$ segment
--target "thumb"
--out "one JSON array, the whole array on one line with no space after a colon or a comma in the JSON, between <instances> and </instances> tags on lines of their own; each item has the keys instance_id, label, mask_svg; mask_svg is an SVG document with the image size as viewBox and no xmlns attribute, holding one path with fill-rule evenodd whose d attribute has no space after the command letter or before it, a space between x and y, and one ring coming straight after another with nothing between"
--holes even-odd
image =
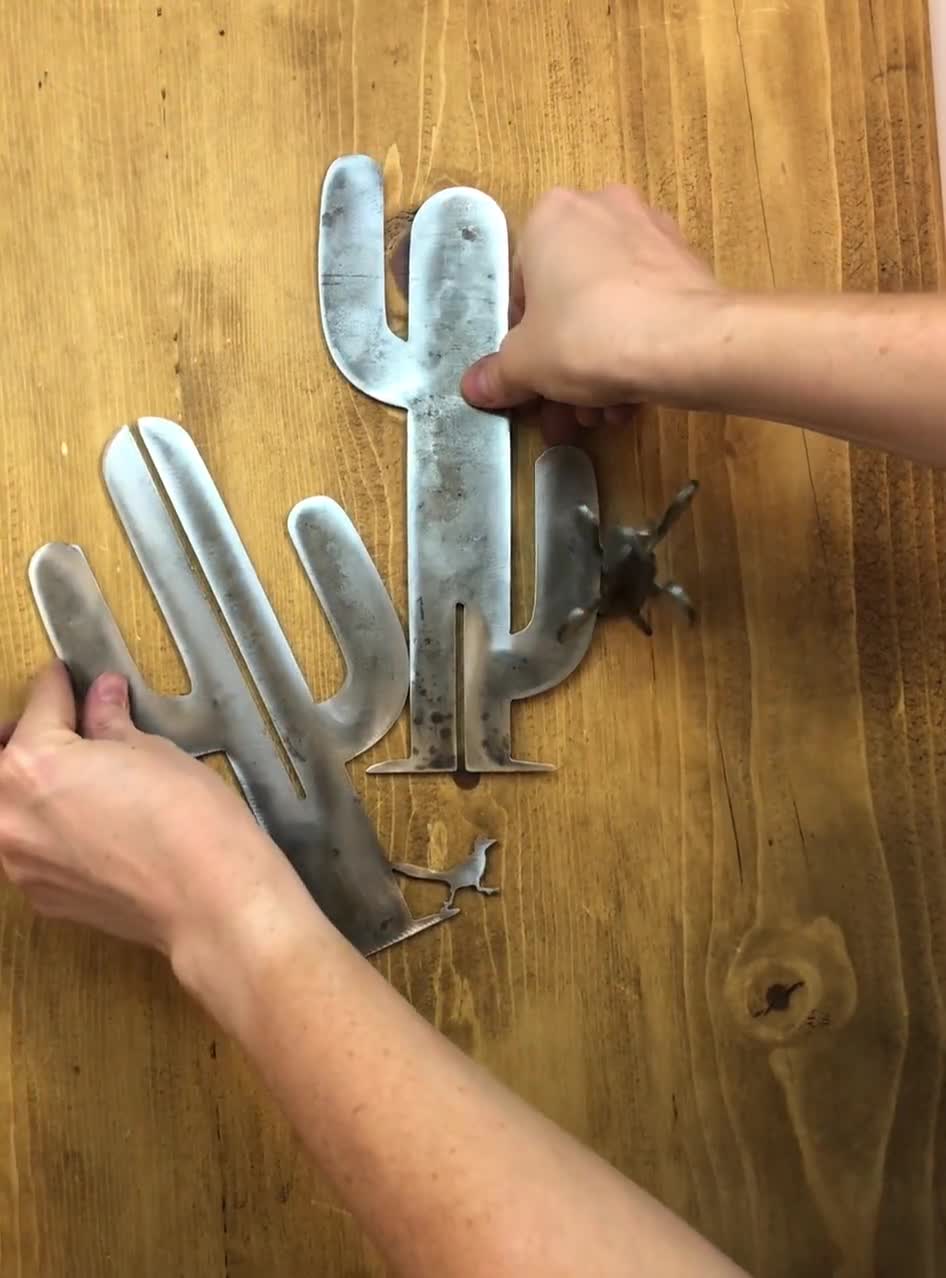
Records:
<instances>
[{"instance_id":1,"label":"thumb","mask_svg":"<svg viewBox=\"0 0 946 1278\"><path fill-rule=\"evenodd\" d=\"M498 352L484 357L472 365L462 377L460 389L464 397L472 406L484 409L500 409L522 404L536 397L536 390L520 367L521 328L517 327L506 338Z\"/></svg>"},{"instance_id":2,"label":"thumb","mask_svg":"<svg viewBox=\"0 0 946 1278\"><path fill-rule=\"evenodd\" d=\"M84 736L89 739L123 741L136 732L130 716L128 684L126 679L119 674L107 673L100 676L93 682L85 699L82 722Z\"/></svg>"}]
</instances>

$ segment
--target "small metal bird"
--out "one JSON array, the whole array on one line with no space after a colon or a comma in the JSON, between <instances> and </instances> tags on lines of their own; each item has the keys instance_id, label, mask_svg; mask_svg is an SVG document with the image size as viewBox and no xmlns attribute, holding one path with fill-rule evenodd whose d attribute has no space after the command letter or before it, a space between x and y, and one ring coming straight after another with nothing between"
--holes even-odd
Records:
<instances>
[{"instance_id":1,"label":"small metal bird","mask_svg":"<svg viewBox=\"0 0 946 1278\"><path fill-rule=\"evenodd\" d=\"M655 549L689 506L698 488L697 481L691 481L678 492L657 524L638 528L616 525L601 532L598 519L587 506L578 507L578 517L598 542L601 558L601 583L598 597L586 606L573 609L559 631L559 637L563 638L594 614L625 614L645 635L652 635L652 628L642 611L650 599L663 595L670 597L684 610L691 622L696 618L695 609L685 589L674 581L658 583Z\"/></svg>"},{"instance_id":2,"label":"small metal bird","mask_svg":"<svg viewBox=\"0 0 946 1278\"><path fill-rule=\"evenodd\" d=\"M477 838L470 856L452 868L439 871L404 863L394 863L391 868L398 874L414 879L441 883L448 887L449 894L441 910L446 911L451 909L457 892L466 888L472 888L482 895L494 895L500 892L500 888L483 886L482 879L486 870L486 854L498 840L486 838Z\"/></svg>"}]
</instances>

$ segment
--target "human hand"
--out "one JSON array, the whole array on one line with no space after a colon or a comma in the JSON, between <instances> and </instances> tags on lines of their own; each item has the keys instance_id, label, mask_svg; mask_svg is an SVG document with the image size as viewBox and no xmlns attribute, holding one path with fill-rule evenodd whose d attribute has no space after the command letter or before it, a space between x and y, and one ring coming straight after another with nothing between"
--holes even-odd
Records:
<instances>
[{"instance_id":1,"label":"human hand","mask_svg":"<svg viewBox=\"0 0 946 1278\"><path fill-rule=\"evenodd\" d=\"M594 195L558 188L541 197L524 228L513 265L509 332L498 352L479 361L464 375L461 390L471 404L486 409L501 409L541 398L544 430L551 443L568 436L575 419L584 426L625 421L632 403L656 399L682 403L700 396L688 355L693 337L713 324L723 294L708 266L690 250L670 215L649 207L631 187L613 185Z\"/></svg>"},{"instance_id":2,"label":"human hand","mask_svg":"<svg viewBox=\"0 0 946 1278\"><path fill-rule=\"evenodd\" d=\"M245 803L216 774L165 740L136 730L129 715L127 682L118 675L103 675L93 684L82 708L82 736L77 734L77 710L68 674L57 662L38 676L19 722L5 733L0 753L0 865L9 882L22 889L38 913L91 925L114 935L154 947L174 958L204 951L273 893L305 891L283 857L258 827Z\"/></svg>"}]
</instances>

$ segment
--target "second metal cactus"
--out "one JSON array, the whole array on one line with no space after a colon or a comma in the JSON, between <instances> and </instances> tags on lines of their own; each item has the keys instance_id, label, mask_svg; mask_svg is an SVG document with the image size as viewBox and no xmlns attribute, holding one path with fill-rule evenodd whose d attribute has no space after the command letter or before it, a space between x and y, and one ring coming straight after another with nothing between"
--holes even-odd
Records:
<instances>
[{"instance_id":1,"label":"second metal cactus","mask_svg":"<svg viewBox=\"0 0 946 1278\"><path fill-rule=\"evenodd\" d=\"M226 752L249 804L332 922L364 953L374 952L451 916L453 909L419 919L412 918L371 824L348 779L344 762L380 739L400 713L407 691L407 664L403 633L383 584L354 527L340 507L327 498L306 499L290 515L290 536L331 624L349 672L341 690L327 702L316 704L221 498L192 440L180 426L151 417L119 432L105 452L105 484L187 668L191 690L180 696L160 696L145 685L81 549L59 542L36 552L29 569L34 595L56 652L68 664L80 695L97 675L109 669L128 676L135 720L142 729L166 736L196 756ZM262 713L241 671L230 636L264 707ZM186 542L182 540L164 500L169 502Z\"/></svg>"},{"instance_id":2,"label":"second metal cactus","mask_svg":"<svg viewBox=\"0 0 946 1278\"><path fill-rule=\"evenodd\" d=\"M492 199L477 190L454 188L434 194L419 210L412 224L409 265L409 335L402 341L388 326L385 310L384 207L382 176L373 159L347 155L331 165L322 192L318 274L323 328L332 358L354 386L378 400L407 409L407 524L410 655L411 750L408 758L376 766L375 772L455 771L461 760L470 771L543 770L548 766L515 760L510 741L510 703L556 685L575 669L589 646L595 618L564 630L568 615L597 594L600 564L574 513L582 506L597 513L597 489L591 462L581 450L555 447L541 456L536 467L536 580L533 618L523 631L511 633L512 458L508 418L469 408L458 392L464 368L499 345L508 324L508 243L505 217ZM458 633L462 635L462 731L459 722Z\"/></svg>"}]
</instances>

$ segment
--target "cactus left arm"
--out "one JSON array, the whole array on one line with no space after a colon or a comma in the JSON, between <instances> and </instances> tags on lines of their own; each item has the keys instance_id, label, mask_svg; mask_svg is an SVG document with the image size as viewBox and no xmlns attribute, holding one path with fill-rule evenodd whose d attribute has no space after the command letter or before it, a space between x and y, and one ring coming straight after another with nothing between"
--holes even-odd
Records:
<instances>
[{"instance_id":1,"label":"cactus left arm","mask_svg":"<svg viewBox=\"0 0 946 1278\"><path fill-rule=\"evenodd\" d=\"M353 384L364 393L391 405L407 407L412 376L406 343L389 328L385 305L384 198L382 175L376 164L368 156L349 156L336 161L327 172L322 194L317 268L323 332L333 360Z\"/></svg>"}]
</instances>

